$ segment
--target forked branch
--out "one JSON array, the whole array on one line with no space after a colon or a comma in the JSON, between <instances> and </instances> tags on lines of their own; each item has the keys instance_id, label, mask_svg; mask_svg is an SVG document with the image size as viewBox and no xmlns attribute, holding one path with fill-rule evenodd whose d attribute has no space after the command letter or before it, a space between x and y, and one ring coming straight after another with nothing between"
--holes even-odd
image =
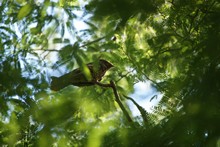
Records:
<instances>
[{"instance_id":1,"label":"forked branch","mask_svg":"<svg viewBox=\"0 0 220 147\"><path fill-rule=\"evenodd\" d=\"M115 98L116 103L117 102L123 113L129 122L133 122L132 118L131 117L124 106L119 97L115 83L114 83L111 79L110 84L105 84L98 82L96 82L96 84L102 87L108 87L112 88Z\"/></svg>"}]
</instances>

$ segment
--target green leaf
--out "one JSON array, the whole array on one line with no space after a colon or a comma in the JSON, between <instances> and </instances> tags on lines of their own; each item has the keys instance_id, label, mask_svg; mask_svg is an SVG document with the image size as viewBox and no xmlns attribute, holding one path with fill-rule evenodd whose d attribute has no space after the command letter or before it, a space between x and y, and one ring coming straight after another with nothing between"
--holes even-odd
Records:
<instances>
[{"instance_id":1,"label":"green leaf","mask_svg":"<svg viewBox=\"0 0 220 147\"><path fill-rule=\"evenodd\" d=\"M63 42L64 43L70 43L70 40L66 38L65 38Z\"/></svg>"},{"instance_id":2,"label":"green leaf","mask_svg":"<svg viewBox=\"0 0 220 147\"><path fill-rule=\"evenodd\" d=\"M18 20L20 20L27 16L28 15L29 15L32 10L32 5L31 4L27 4L22 7L21 8L19 11L17 16Z\"/></svg>"},{"instance_id":3,"label":"green leaf","mask_svg":"<svg viewBox=\"0 0 220 147\"><path fill-rule=\"evenodd\" d=\"M35 27L30 29L30 30L32 34L36 34L41 33L41 29L43 29L39 26Z\"/></svg>"},{"instance_id":4,"label":"green leaf","mask_svg":"<svg viewBox=\"0 0 220 147\"><path fill-rule=\"evenodd\" d=\"M63 23L61 26L61 36L64 37L65 31L65 25Z\"/></svg>"},{"instance_id":5,"label":"green leaf","mask_svg":"<svg viewBox=\"0 0 220 147\"><path fill-rule=\"evenodd\" d=\"M84 63L82 58L77 54L74 55L76 56L74 56L79 66L80 65L79 69L80 68L81 69L85 76L88 81L91 81L92 77L89 69L85 63Z\"/></svg>"},{"instance_id":6,"label":"green leaf","mask_svg":"<svg viewBox=\"0 0 220 147\"><path fill-rule=\"evenodd\" d=\"M62 38L54 38L53 41L53 43L62 43L62 41L63 43Z\"/></svg>"},{"instance_id":7,"label":"green leaf","mask_svg":"<svg viewBox=\"0 0 220 147\"><path fill-rule=\"evenodd\" d=\"M66 46L64 46L63 48L60 49L59 56L61 57L61 59L65 59L66 57L69 57L74 52L74 47L72 45L66 45ZM59 39L59 38L58 38ZM58 40L57 41L58 41ZM59 40L60 41L60 40Z\"/></svg>"},{"instance_id":8,"label":"green leaf","mask_svg":"<svg viewBox=\"0 0 220 147\"><path fill-rule=\"evenodd\" d=\"M9 33L14 34L12 35L16 36L15 32L11 29L9 27L1 26L0 25L0 30L4 30L8 32Z\"/></svg>"}]
</instances>

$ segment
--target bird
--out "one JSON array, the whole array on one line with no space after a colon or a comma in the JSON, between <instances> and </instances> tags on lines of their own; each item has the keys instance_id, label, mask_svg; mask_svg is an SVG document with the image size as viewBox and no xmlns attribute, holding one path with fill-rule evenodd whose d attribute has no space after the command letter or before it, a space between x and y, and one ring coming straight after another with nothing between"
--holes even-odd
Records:
<instances>
[{"instance_id":1,"label":"bird","mask_svg":"<svg viewBox=\"0 0 220 147\"><path fill-rule=\"evenodd\" d=\"M98 65L96 65L97 63L95 62L93 62L86 64L90 72L92 78L88 79L80 68L75 69L72 71L59 77L56 77L52 76L51 78L52 80L50 89L54 91L58 91L70 85L79 86L77 87L90 86L95 85L96 83L101 81L103 76L105 75L106 71L107 71L114 66L109 62L103 59L99 59L98 62Z\"/></svg>"}]
</instances>

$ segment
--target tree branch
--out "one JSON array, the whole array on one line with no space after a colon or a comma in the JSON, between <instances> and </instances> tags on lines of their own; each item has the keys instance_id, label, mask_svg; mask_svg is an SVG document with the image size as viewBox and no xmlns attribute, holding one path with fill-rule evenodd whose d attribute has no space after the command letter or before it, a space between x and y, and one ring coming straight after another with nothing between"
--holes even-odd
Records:
<instances>
[{"instance_id":1,"label":"tree branch","mask_svg":"<svg viewBox=\"0 0 220 147\"><path fill-rule=\"evenodd\" d=\"M59 52L61 50L53 49L34 49L34 51L42 51L47 52L45 51L52 52Z\"/></svg>"},{"instance_id":2,"label":"tree branch","mask_svg":"<svg viewBox=\"0 0 220 147\"><path fill-rule=\"evenodd\" d=\"M103 87L112 87L111 84L104 84L99 82L95 82L96 85Z\"/></svg>"},{"instance_id":3,"label":"tree branch","mask_svg":"<svg viewBox=\"0 0 220 147\"><path fill-rule=\"evenodd\" d=\"M123 113L129 122L133 122L132 118L131 117L122 103L120 99L118 94L117 89L114 82L113 82L111 79L110 84L103 84L99 82L96 82L94 83L102 87L108 87L112 88L114 93L115 99L116 103L117 102Z\"/></svg>"},{"instance_id":4,"label":"tree branch","mask_svg":"<svg viewBox=\"0 0 220 147\"><path fill-rule=\"evenodd\" d=\"M129 122L133 122L133 121L129 114L122 103L120 99L116 88L115 84L111 79L110 83L114 93L116 102L118 103L124 114Z\"/></svg>"},{"instance_id":5,"label":"tree branch","mask_svg":"<svg viewBox=\"0 0 220 147\"><path fill-rule=\"evenodd\" d=\"M141 114L141 115L143 119L144 125L145 123L145 126L148 121L147 114L148 114L146 110L141 106L132 98L125 95L123 95L125 98L131 100L137 108Z\"/></svg>"}]
</instances>

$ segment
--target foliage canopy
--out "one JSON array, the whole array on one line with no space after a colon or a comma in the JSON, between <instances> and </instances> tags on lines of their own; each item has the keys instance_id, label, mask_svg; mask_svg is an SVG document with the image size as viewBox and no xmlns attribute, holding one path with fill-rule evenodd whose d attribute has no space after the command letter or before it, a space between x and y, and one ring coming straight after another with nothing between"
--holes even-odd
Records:
<instances>
[{"instance_id":1,"label":"foliage canopy","mask_svg":"<svg viewBox=\"0 0 220 147\"><path fill-rule=\"evenodd\" d=\"M208 146L220 146L220 31L220 3L216 0L116 0L91 0L86 2L74 0L43 0L39 1L9 0L2 0L0 4L0 111L0 145L11 146L87 146L91 147L100 146ZM82 87L69 86L57 93L50 90L51 75L61 75L78 67L86 71L85 64L92 61L96 62L101 58L111 62L114 66L103 79L102 83L109 84L110 81L114 81L112 88L101 85ZM160 102L153 108L151 113L148 112L135 101L135 97L131 98L127 95L134 93L134 85L139 82L150 82L152 87L157 89L162 95ZM140 112L141 116L134 116L126 103L131 100ZM79 21L84 22L85 28L77 25ZM131 116L132 122L128 120L127 115ZM119 103L117 96L121 99Z\"/></svg>"}]
</instances>

